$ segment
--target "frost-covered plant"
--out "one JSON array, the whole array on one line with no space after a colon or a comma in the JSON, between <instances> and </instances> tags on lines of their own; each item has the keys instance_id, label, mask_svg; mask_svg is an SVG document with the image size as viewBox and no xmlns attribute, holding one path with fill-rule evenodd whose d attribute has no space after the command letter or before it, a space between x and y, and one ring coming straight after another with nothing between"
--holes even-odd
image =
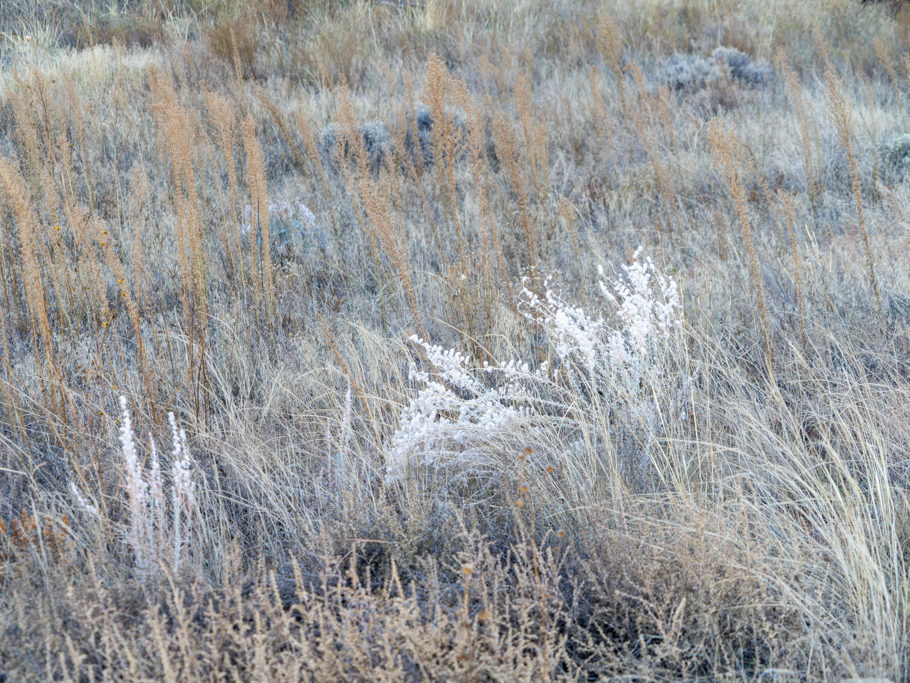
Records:
<instances>
[{"instance_id":1,"label":"frost-covered plant","mask_svg":"<svg viewBox=\"0 0 910 683\"><path fill-rule=\"evenodd\" d=\"M192 464L189 453L185 431L181 429L178 431L173 413L169 413L169 422L172 430L173 446L173 507L174 567L176 572L179 568L181 551L184 541L181 524L181 512L185 512L187 524L191 521L194 505L195 484L192 477Z\"/></svg>"},{"instance_id":2,"label":"frost-covered plant","mask_svg":"<svg viewBox=\"0 0 910 683\"><path fill-rule=\"evenodd\" d=\"M890 140L884 147L884 157L887 165L886 169L897 179L902 179L910 168L910 134L900 134Z\"/></svg>"},{"instance_id":3,"label":"frost-covered plant","mask_svg":"<svg viewBox=\"0 0 910 683\"><path fill-rule=\"evenodd\" d=\"M139 459L134 440L131 419L125 397L120 397L121 414L119 439L124 460L125 484L130 523L127 539L134 551L137 565L141 566L145 565L147 551L151 546L151 516L147 514L148 500L148 485L142 474L142 465Z\"/></svg>"},{"instance_id":4,"label":"frost-covered plant","mask_svg":"<svg viewBox=\"0 0 910 683\"><path fill-rule=\"evenodd\" d=\"M317 251L325 251L327 247L327 235L320 227L315 216L306 204L299 199L291 202L282 201L270 203L268 208L270 244L276 258L285 259L302 255L311 255ZM252 233L252 227L255 221L254 210L248 203L241 211L241 222L240 231L242 236L247 237Z\"/></svg>"},{"instance_id":5,"label":"frost-covered plant","mask_svg":"<svg viewBox=\"0 0 910 683\"><path fill-rule=\"evenodd\" d=\"M711 57L717 62L723 62L729 70L732 77L739 82L753 86L761 86L771 79L772 72L770 67L766 62L753 60L749 55L737 49L725 46L719 46L713 50Z\"/></svg>"},{"instance_id":6,"label":"frost-covered plant","mask_svg":"<svg viewBox=\"0 0 910 683\"><path fill-rule=\"evenodd\" d=\"M422 347L432 370L424 371L411 364L409 380L424 385L401 414L399 427L392 436L386 450L387 479L395 479L403 475L412 464L424 466L445 466L456 462L462 471L476 471L488 466L490 459L490 448L500 433L518 425L529 413L528 408L514 403L522 398L518 385L499 388L491 385L483 375L494 370L489 367L479 370L470 366L468 357L452 349L444 350L413 335L409 340ZM527 366L512 366L513 376L531 376Z\"/></svg>"},{"instance_id":7,"label":"frost-covered plant","mask_svg":"<svg viewBox=\"0 0 910 683\"><path fill-rule=\"evenodd\" d=\"M96 519L100 517L100 513L95 505L82 495L75 483L70 482L69 487L78 508L85 514L91 518Z\"/></svg>"},{"instance_id":8,"label":"frost-covered plant","mask_svg":"<svg viewBox=\"0 0 910 683\"><path fill-rule=\"evenodd\" d=\"M132 548L136 564L141 569L150 568L163 558L167 533L164 488L158 452L150 434L149 471L145 476L143 465L136 447L131 417L125 397L120 396L121 411L119 437L124 463L124 484L129 522L124 532L127 544ZM192 462L186 442L186 432L177 429L173 413L169 417L174 444L172 453L173 501L172 510L173 560L175 572L179 569L180 555L185 535L185 528L191 519L195 505L195 487ZM70 489L78 507L89 516L99 518L98 508L84 497L74 483L70 483Z\"/></svg>"},{"instance_id":9,"label":"frost-covered plant","mask_svg":"<svg viewBox=\"0 0 910 683\"><path fill-rule=\"evenodd\" d=\"M166 510L165 510L163 481L157 449L154 441L149 434L150 444L150 455L149 459L151 464L148 480L150 513L149 515L152 526L151 538L159 540L164 532Z\"/></svg>"},{"instance_id":10,"label":"frost-covered plant","mask_svg":"<svg viewBox=\"0 0 910 683\"><path fill-rule=\"evenodd\" d=\"M772 72L767 62L753 60L748 54L731 47L720 46L715 48L710 57L691 54L676 53L667 59L659 75L662 81L673 90L695 91L717 81L721 74L719 65L723 64L736 82L751 86L762 86L770 80Z\"/></svg>"},{"instance_id":11,"label":"frost-covered plant","mask_svg":"<svg viewBox=\"0 0 910 683\"><path fill-rule=\"evenodd\" d=\"M349 448L351 435L353 402L352 385L348 376L341 426L336 445L332 436L331 430L327 428L326 444L331 448L335 444L334 455L334 475L336 482L350 469L344 465L344 460Z\"/></svg>"},{"instance_id":12,"label":"frost-covered plant","mask_svg":"<svg viewBox=\"0 0 910 683\"><path fill-rule=\"evenodd\" d=\"M671 90L698 90L715 81L718 77L717 64L698 55L677 53L667 59L660 74L660 78Z\"/></svg>"},{"instance_id":13,"label":"frost-covered plant","mask_svg":"<svg viewBox=\"0 0 910 683\"><path fill-rule=\"evenodd\" d=\"M680 341L681 322L681 311L678 287L675 281L662 275L654 266L650 258L643 262L637 260L642 249L638 248L632 265L624 266L625 278L614 280L612 292L608 289L603 280L599 280L599 287L604 297L618 306L617 316L623 324L621 328L610 332L606 350L611 368L624 371L627 383L640 381L645 377L654 377L666 371L664 364L668 350L675 350ZM601 266L599 270L601 278L605 275Z\"/></svg>"},{"instance_id":14,"label":"frost-covered plant","mask_svg":"<svg viewBox=\"0 0 910 683\"><path fill-rule=\"evenodd\" d=\"M602 312L589 312L565 299L549 279L544 282L542 295L533 292L525 280L519 308L523 316L543 333L546 355L554 359L532 368L527 362L515 359L473 368L468 357L454 350L440 348L416 337L410 339L424 350L426 370L411 366L410 379L420 387L401 414L399 426L386 446L387 475L390 481L401 477L411 468L427 467L475 475L496 466L504 454L534 439L566 444L577 440L583 426L596 423L609 432L611 440L630 444L636 440L629 430L641 430L635 461L639 468L646 464L655 435L660 431L660 416L668 400L679 400L683 379L673 362L682 346L680 301L676 282L658 272L650 260L638 261L639 249L632 264L624 267L621 276L608 284L601 269Z\"/></svg>"},{"instance_id":15,"label":"frost-covered plant","mask_svg":"<svg viewBox=\"0 0 910 683\"><path fill-rule=\"evenodd\" d=\"M628 387L632 387L646 377L659 374L668 343L676 341L681 321L678 289L675 281L659 274L650 259L639 261L640 249L635 252L633 263L623 267L625 277L614 280L609 286L603 281L604 271L600 266L598 287L605 300L615 306L615 314L622 326L611 329L601 316L592 317L579 307L573 306L553 290L550 279L544 283L543 299L525 287L522 292L522 312L525 317L538 323L544 328L557 355L564 363L582 361L582 367L591 372L607 370L612 376L620 376Z\"/></svg>"}]
</instances>

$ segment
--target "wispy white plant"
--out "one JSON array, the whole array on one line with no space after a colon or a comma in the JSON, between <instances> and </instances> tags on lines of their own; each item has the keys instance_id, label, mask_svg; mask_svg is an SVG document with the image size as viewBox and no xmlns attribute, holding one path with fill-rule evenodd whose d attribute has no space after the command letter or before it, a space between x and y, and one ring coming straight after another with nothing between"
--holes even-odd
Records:
<instances>
[{"instance_id":1,"label":"wispy white plant","mask_svg":"<svg viewBox=\"0 0 910 683\"><path fill-rule=\"evenodd\" d=\"M136 564L141 569L148 569L164 558L162 554L168 546L163 541L167 533L164 488L158 452L150 434L149 470L147 478L136 447L131 418L125 397L120 396L121 411L119 437L125 470L124 486L126 493L129 523L125 533L127 543L132 548ZM169 417L174 443L172 453L173 501L172 505L173 563L175 572L179 569L180 557L186 534L195 506L195 483L193 479L193 467L184 430L178 430L173 413ZM70 483L70 490L78 507L92 517L99 517L98 509L83 496L74 483Z\"/></svg>"},{"instance_id":2,"label":"wispy white plant","mask_svg":"<svg viewBox=\"0 0 910 683\"><path fill-rule=\"evenodd\" d=\"M667 347L680 343L681 319L678 286L673 279L664 277L654 266L650 258L641 263L638 259L641 249L635 251L635 259L632 264L623 267L625 278L615 279L611 290L601 279L599 286L603 296L618 307L617 315L623 324L621 329L611 331L608 344L608 355L613 366L632 366L636 374L660 371ZM604 274L602 266L599 270L602 279Z\"/></svg>"},{"instance_id":3,"label":"wispy white plant","mask_svg":"<svg viewBox=\"0 0 910 683\"><path fill-rule=\"evenodd\" d=\"M429 368L423 371L412 365L410 379L420 387L401 413L399 425L386 446L387 479L396 481L416 466L475 473L494 466L503 453L514 452L519 440L550 433L563 443L575 442L582 422L609 420L609 430L618 433L635 425L648 433L638 455L639 465L649 456L649 445L660 424L655 387L665 387L664 396L681 394L672 360L681 347L681 313L677 283L659 273L650 260L638 261L639 249L632 264L624 267L619 277L607 284L601 268L602 311L592 313L565 300L548 278L539 296L524 283L519 311L543 331L554 364L542 363L533 369L526 361L514 359L473 368L467 356L453 349L445 349L413 336L409 339L422 348Z\"/></svg>"},{"instance_id":4,"label":"wispy white plant","mask_svg":"<svg viewBox=\"0 0 910 683\"><path fill-rule=\"evenodd\" d=\"M423 348L433 370L425 372L412 365L409 375L411 380L425 385L404 410L400 418L400 425L393 435L386 452L387 478L391 480L402 476L412 463L428 466L441 466L457 462L469 469L481 469L488 461L489 437L518 424L528 413L527 407L514 405L508 393L485 383L483 375L470 367L466 356L454 350L444 350L413 335L409 340Z\"/></svg>"},{"instance_id":5,"label":"wispy white plant","mask_svg":"<svg viewBox=\"0 0 910 683\"><path fill-rule=\"evenodd\" d=\"M178 431L173 413L169 413L169 419L174 441L173 459L173 521L174 543L174 567L176 572L179 568L181 552L184 541L181 524L181 511L185 512L187 525L191 521L194 505L195 485L192 478L192 466L188 449L185 431L181 429Z\"/></svg>"},{"instance_id":6,"label":"wispy white plant","mask_svg":"<svg viewBox=\"0 0 910 683\"><path fill-rule=\"evenodd\" d=\"M88 516L96 519L100 517L97 507L84 497L74 483L70 482L69 488L79 509Z\"/></svg>"},{"instance_id":7,"label":"wispy white plant","mask_svg":"<svg viewBox=\"0 0 910 683\"><path fill-rule=\"evenodd\" d=\"M545 294L543 299L525 287L522 292L522 314L543 326L557 356L564 362L579 363L585 369L602 371L621 376L631 388L647 376L655 376L663 371L663 364L669 350L680 343L681 315L678 287L673 279L662 276L650 259L639 261L641 247L635 252L632 264L623 266L623 274L608 285L604 280L604 268L599 266L599 289L605 300L612 305L621 326L611 329L602 317L591 315L567 302L552 289L550 279L544 283Z\"/></svg>"},{"instance_id":8,"label":"wispy white plant","mask_svg":"<svg viewBox=\"0 0 910 683\"><path fill-rule=\"evenodd\" d=\"M142 465L139 459L134 440L130 413L127 406L126 397L120 396L121 413L119 438L125 465L125 486L128 504L130 523L127 539L134 551L137 565L142 566L146 563L146 550L151 547L150 528L151 516L147 514L148 498L148 487L142 472Z\"/></svg>"},{"instance_id":9,"label":"wispy white plant","mask_svg":"<svg viewBox=\"0 0 910 683\"><path fill-rule=\"evenodd\" d=\"M341 425L337 444L334 453L334 470L333 475L336 483L342 481L351 474L350 468L346 460L350 443L353 403L351 379L348 377ZM327 443L331 446L332 442L331 435L330 434Z\"/></svg>"},{"instance_id":10,"label":"wispy white plant","mask_svg":"<svg viewBox=\"0 0 910 683\"><path fill-rule=\"evenodd\" d=\"M165 531L165 505L162 474L157 449L153 438L149 433L150 453L150 470L148 479L150 514L153 542L157 545L163 541L162 537Z\"/></svg>"}]
</instances>

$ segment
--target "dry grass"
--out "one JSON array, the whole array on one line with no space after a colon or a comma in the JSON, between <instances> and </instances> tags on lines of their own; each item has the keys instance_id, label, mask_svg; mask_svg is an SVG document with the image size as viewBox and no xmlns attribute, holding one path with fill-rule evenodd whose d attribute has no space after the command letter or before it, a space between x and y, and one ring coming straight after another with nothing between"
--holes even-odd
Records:
<instances>
[{"instance_id":1,"label":"dry grass","mask_svg":"<svg viewBox=\"0 0 910 683\"><path fill-rule=\"evenodd\" d=\"M853 1L427 2L241 2L206 0L137 3L0 2L0 680L277 680L801 679L910 676L910 259L910 189L900 139L906 131L906 14L887 4ZM179 562L142 568L125 536L131 521L118 442L119 395L127 396L138 444L171 444L168 412L187 430L197 492ZM638 247L680 289L683 317L678 340L633 372L565 354L567 334L630 329L597 284L623 272ZM437 451L399 448L403 421L436 395L449 397L424 426L448 430ZM174 454L161 451L161 470L169 486ZM540 316L544 300L565 316Z\"/></svg>"}]
</instances>

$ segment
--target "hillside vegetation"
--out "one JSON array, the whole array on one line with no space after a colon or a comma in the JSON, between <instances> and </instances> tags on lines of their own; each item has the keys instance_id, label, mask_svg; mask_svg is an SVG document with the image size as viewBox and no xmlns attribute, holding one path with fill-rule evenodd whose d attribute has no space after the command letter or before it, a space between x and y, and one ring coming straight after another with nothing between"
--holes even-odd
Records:
<instances>
[{"instance_id":1,"label":"hillside vegetation","mask_svg":"<svg viewBox=\"0 0 910 683\"><path fill-rule=\"evenodd\" d=\"M834 0L422 0L418 1L4 0L0 4L0 681L55 680L828 680L910 677L910 15L900 4Z\"/></svg>"}]
</instances>

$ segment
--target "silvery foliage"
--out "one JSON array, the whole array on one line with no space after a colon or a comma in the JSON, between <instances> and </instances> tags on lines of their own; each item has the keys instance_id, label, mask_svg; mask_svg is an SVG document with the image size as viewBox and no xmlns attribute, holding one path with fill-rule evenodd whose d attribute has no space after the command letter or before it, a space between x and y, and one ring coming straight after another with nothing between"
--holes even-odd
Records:
<instances>
[{"instance_id":1,"label":"silvery foliage","mask_svg":"<svg viewBox=\"0 0 910 683\"><path fill-rule=\"evenodd\" d=\"M902 180L910 169L910 134L903 133L891 139L884 147L885 173L887 180Z\"/></svg>"},{"instance_id":2,"label":"silvery foliage","mask_svg":"<svg viewBox=\"0 0 910 683\"><path fill-rule=\"evenodd\" d=\"M542 333L540 357L552 359L535 365L516 359L475 367L468 356L412 336L411 341L422 349L425 359L422 370L412 363L409 377L417 389L400 415L399 425L386 445L387 480L396 481L421 468L445 472L451 476L476 476L494 471L503 460L531 443L568 444L560 456L568 458L580 449L596 450L628 475L639 476L646 470L664 418L680 414L687 381L676 364L682 349L682 319L678 288L674 280L661 274L649 259L638 260L640 248L631 264L623 267L620 275L607 284L602 268L598 282L601 312L592 313L566 300L548 278L540 296L523 283L520 313ZM580 434L603 433L600 443L583 442Z\"/></svg>"},{"instance_id":3,"label":"silvery foliage","mask_svg":"<svg viewBox=\"0 0 910 683\"><path fill-rule=\"evenodd\" d=\"M718 46L708 58L697 55L677 53L667 59L660 74L660 80L673 90L695 91L715 82L721 77L720 64L724 64L734 80L743 84L755 87L764 85L771 79L772 71L768 64L762 61L753 61L749 55L731 47Z\"/></svg>"},{"instance_id":4,"label":"silvery foliage","mask_svg":"<svg viewBox=\"0 0 910 683\"><path fill-rule=\"evenodd\" d=\"M319 254L324 254L327 248L327 235L308 206L300 200L289 202L275 202L269 204L269 228L270 246L274 259L283 260L305 256L310 257ZM241 210L241 235L248 239L256 222L253 207L248 204ZM256 241L259 246L259 236L257 232Z\"/></svg>"},{"instance_id":5,"label":"silvery foliage","mask_svg":"<svg viewBox=\"0 0 910 683\"><path fill-rule=\"evenodd\" d=\"M433 142L433 132L435 123L429 110L424 105L418 105L413 112L409 111L400 119L395 120L389 125L379 120L369 120L357 126L357 133L362 141L364 150L371 170L377 171L388 158L394 157L393 152L408 157L415 162L419 158L425 165L434 163ZM332 123L322 133L321 145L322 153L326 162L336 162L339 151L345 159L353 155L351 144L338 124ZM456 130L462 135L466 134L467 124L463 118L456 115L452 122ZM404 125L402 149L393 133L398 125Z\"/></svg>"},{"instance_id":6,"label":"silvery foliage","mask_svg":"<svg viewBox=\"0 0 910 683\"><path fill-rule=\"evenodd\" d=\"M359 125L357 131L363 143L363 150L372 169L378 170L385 158L389 156L392 150L393 142L391 134L385 124L378 120L370 120ZM327 161L332 160L337 161L336 157L340 144L343 157L353 155L354 151L340 126L333 122L322 134L322 149Z\"/></svg>"}]
</instances>

